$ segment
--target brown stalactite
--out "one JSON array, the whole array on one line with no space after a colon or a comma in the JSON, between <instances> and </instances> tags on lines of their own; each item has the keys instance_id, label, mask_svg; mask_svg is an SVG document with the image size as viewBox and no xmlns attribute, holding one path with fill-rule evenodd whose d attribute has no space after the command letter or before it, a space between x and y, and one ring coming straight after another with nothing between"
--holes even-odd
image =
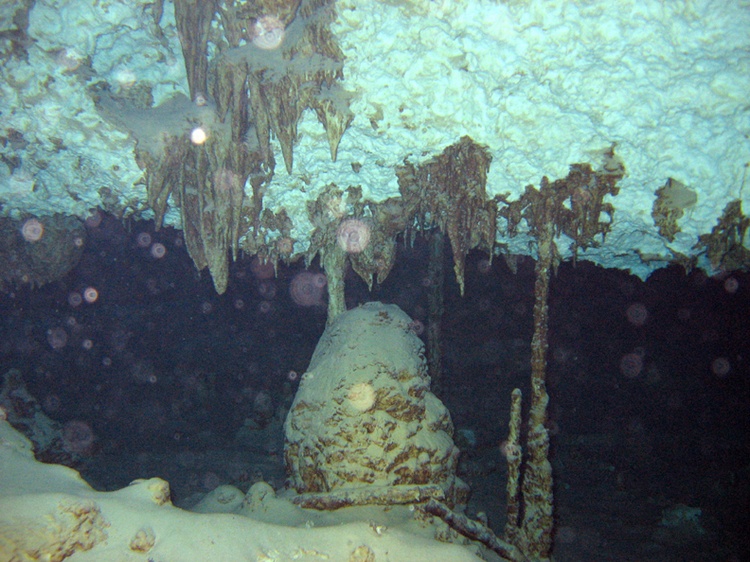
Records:
<instances>
[{"instance_id":1,"label":"brown stalactite","mask_svg":"<svg viewBox=\"0 0 750 562\"><path fill-rule=\"evenodd\" d=\"M272 130L279 141L287 172L291 175L293 167L293 147L297 137L297 124L302 113L302 109L299 99L299 87L302 81L297 77L285 76L279 82L263 83L261 89L263 104L269 115Z\"/></svg>"},{"instance_id":2,"label":"brown stalactite","mask_svg":"<svg viewBox=\"0 0 750 562\"><path fill-rule=\"evenodd\" d=\"M175 0L175 18L185 61L191 99L195 100L198 95L206 95L207 91L208 63L208 42L211 25L216 9L216 0Z\"/></svg>"},{"instance_id":3,"label":"brown stalactite","mask_svg":"<svg viewBox=\"0 0 750 562\"><path fill-rule=\"evenodd\" d=\"M164 157L158 158L149 152L136 150L140 165L146 169L145 177L148 203L155 215L155 226L157 230L161 228L167 208L169 198L180 174L180 167L186 151L190 148L186 140L173 135L166 143Z\"/></svg>"},{"instance_id":4,"label":"brown stalactite","mask_svg":"<svg viewBox=\"0 0 750 562\"><path fill-rule=\"evenodd\" d=\"M304 109L313 108L325 129L333 159L343 132L351 121L347 97L339 91L337 83L342 79L343 56L329 28L334 14L332 0L289 1L265 0L249 3L188 0L177 0L175 7L177 26L184 55L191 97L199 106L215 111L210 123L206 125L207 140L194 146L181 139L166 144L164 154L144 155L142 161L147 168L149 200L160 223L165 213L170 192L180 207L188 250L198 269L209 268L217 292L223 293L227 285L229 253L236 260L239 236L246 234L246 247L258 249L264 246L259 229L265 185L272 180L275 163L271 142L271 130L279 141L288 173L292 173L294 144L297 138L297 124ZM254 28L267 15L278 18L285 26L283 43L275 50L262 50L252 43ZM253 193L248 205L244 205L244 189L249 177ZM213 61L208 59L208 42L215 43L217 55ZM219 25L212 27L212 20L218 11Z\"/></svg>"},{"instance_id":5,"label":"brown stalactite","mask_svg":"<svg viewBox=\"0 0 750 562\"><path fill-rule=\"evenodd\" d=\"M399 179L399 189L408 209L413 211L422 228L435 224L449 237L454 259L454 269L462 295L464 287L464 259L469 250L479 247L491 255L496 233L496 205L494 200L488 200L486 193L486 177L492 159L487 148L477 144L470 137L463 137L459 142L446 148L440 155L417 167L406 161L396 172Z\"/></svg>"},{"instance_id":6,"label":"brown stalactite","mask_svg":"<svg viewBox=\"0 0 750 562\"><path fill-rule=\"evenodd\" d=\"M349 109L349 103L348 96L342 91L326 87L322 87L320 96L311 102L319 120L326 130L332 161L336 161L339 142L354 117L353 113Z\"/></svg>"}]
</instances>

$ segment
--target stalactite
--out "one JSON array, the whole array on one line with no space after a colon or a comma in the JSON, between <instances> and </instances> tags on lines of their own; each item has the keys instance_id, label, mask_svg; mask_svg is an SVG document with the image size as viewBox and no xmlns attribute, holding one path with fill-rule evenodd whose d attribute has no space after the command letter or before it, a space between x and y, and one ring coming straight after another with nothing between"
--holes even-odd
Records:
<instances>
[{"instance_id":1,"label":"stalactite","mask_svg":"<svg viewBox=\"0 0 750 562\"><path fill-rule=\"evenodd\" d=\"M459 142L446 148L440 155L419 166L406 162L396 170L399 182L399 189L408 209L416 216L423 229L434 223L449 237L453 253L455 274L462 295L464 288L464 262L466 254L473 248L480 248L491 255L496 233L496 205L494 200L488 200L486 193L486 176L492 159L487 148L476 143L470 137L463 137Z\"/></svg>"},{"instance_id":2,"label":"stalactite","mask_svg":"<svg viewBox=\"0 0 750 562\"><path fill-rule=\"evenodd\" d=\"M133 130L139 141L137 151L138 163L146 169L148 200L155 213L158 229L168 208L169 196L180 207L187 249L198 270L208 267L218 293L226 291L230 258L237 259L240 235L245 235L244 247L257 250L267 244L259 224L265 186L272 180L276 163L271 145L271 131L279 141L288 173L292 172L293 150L297 137L297 124L304 110L313 109L326 131L333 160L342 136L352 119L348 96L339 86L343 73L343 56L329 27L335 14L332 0L261 0L249 3L232 0L176 0L175 16L184 58L191 100L179 95L156 108L138 108L141 113L136 120L168 116L156 141ZM283 25L282 42L262 49L254 40L262 20L271 18ZM102 92L100 105L116 121L123 121L116 116L132 111ZM205 134L205 141L189 142L190 130L199 126ZM380 259L381 275L387 274L393 260ZM249 180L253 197L246 202L245 187ZM380 253L388 256L385 246Z\"/></svg>"},{"instance_id":3,"label":"stalactite","mask_svg":"<svg viewBox=\"0 0 750 562\"><path fill-rule=\"evenodd\" d=\"M345 296L344 290L345 286L344 280L344 276L346 265L346 254L339 248L335 244L321 251L321 264L326 272L327 280L328 297L327 318L327 324L331 324L335 318L346 311Z\"/></svg>"},{"instance_id":4,"label":"stalactite","mask_svg":"<svg viewBox=\"0 0 750 562\"><path fill-rule=\"evenodd\" d=\"M312 105L316 112L318 119L323 125L327 134L331 156L331 159L335 162L337 158L337 153L340 140L354 117L353 113L349 109L349 97L343 90L322 85L320 94L313 100Z\"/></svg>"},{"instance_id":5,"label":"stalactite","mask_svg":"<svg viewBox=\"0 0 750 562\"><path fill-rule=\"evenodd\" d=\"M728 271L750 268L750 250L745 246L750 228L750 218L744 215L742 209L742 203L739 199L730 202L726 205L722 214L717 221L717 225L712 230L710 234L701 235L698 242L694 248L701 248L709 259L713 268Z\"/></svg>"},{"instance_id":6,"label":"stalactite","mask_svg":"<svg viewBox=\"0 0 750 562\"><path fill-rule=\"evenodd\" d=\"M188 83L192 101L199 95L205 96L207 92L208 60L208 42L211 25L216 9L216 0L175 0L175 17L187 73Z\"/></svg>"},{"instance_id":7,"label":"stalactite","mask_svg":"<svg viewBox=\"0 0 750 562\"><path fill-rule=\"evenodd\" d=\"M168 201L174 187L177 183L177 177L180 173L181 163L185 157L185 152L190 149L186 139L171 135L166 141L166 147L162 157L160 158L145 150L136 149L136 153L139 164L146 170L145 177L147 192L147 201L155 215L154 221L157 229L161 228L164 216L167 210Z\"/></svg>"}]
</instances>

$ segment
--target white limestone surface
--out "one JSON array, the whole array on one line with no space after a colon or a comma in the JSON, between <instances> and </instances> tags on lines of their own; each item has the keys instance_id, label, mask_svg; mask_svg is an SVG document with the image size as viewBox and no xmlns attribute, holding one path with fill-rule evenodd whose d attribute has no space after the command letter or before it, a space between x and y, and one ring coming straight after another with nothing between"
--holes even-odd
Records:
<instances>
[{"instance_id":1,"label":"white limestone surface","mask_svg":"<svg viewBox=\"0 0 750 562\"><path fill-rule=\"evenodd\" d=\"M0 418L0 561L65 560L69 562L86 562L152 560L190 561L260 561L377 560L408 561L421 559L475 562L484 559L474 554L476 548L443 543L428 536L435 529L414 532L413 512L397 520L383 512L375 514L374 522L360 519L333 521L320 528L298 523L302 511L265 502L266 516L273 524L254 519L251 509L244 516L227 511L220 513L192 513L173 507L168 483L158 478L136 480L126 487L112 492L96 492L72 469L60 465L46 464L35 461L31 443Z\"/></svg>"},{"instance_id":2,"label":"white limestone surface","mask_svg":"<svg viewBox=\"0 0 750 562\"><path fill-rule=\"evenodd\" d=\"M487 0L386 2L338 0L334 29L346 57L344 88L353 95L354 120L340 142L337 162L331 162L325 132L311 111L302 117L291 176L279 165L264 201L269 209L285 208L295 222L296 249L305 249L311 229L304 204L331 181L342 187L361 184L365 198L380 200L398 193L394 168L406 159L423 162L466 134L488 146L493 156L488 182L489 194L509 193L515 199L527 184L566 176L569 164L598 161L600 152L614 144L626 168L611 234L602 247L585 252L585 257L606 266L628 269L643 277L671 257L670 249L690 256L699 235L710 231L728 201L741 197L747 212L750 189L742 189L750 160L750 2L629 0L572 2L560 0L494 1ZM166 1L160 38L152 25L147 1L38 0L31 11L29 61L11 59L3 61L0 105L4 128L15 128L34 141L22 148L0 147L1 154L19 153L22 165L12 170L6 158L0 166L0 196L5 214L25 210L39 214L54 208L79 215L102 199L96 190L106 185L123 202L143 203L145 195L133 157L133 142L98 117L78 78L60 69L51 51L72 47L91 57L95 72L117 87L129 87L133 80L153 81L157 103L175 91L187 92L171 2ZM651 216L654 193L670 176L696 191L698 200L679 222L682 231L671 244L659 236ZM528 253L527 239L522 236L507 242L513 252ZM637 252L665 260L643 264ZM52 137L61 139L67 150L57 152ZM179 224L178 212L168 213L167 223Z\"/></svg>"},{"instance_id":3,"label":"white limestone surface","mask_svg":"<svg viewBox=\"0 0 750 562\"><path fill-rule=\"evenodd\" d=\"M9 40L0 45L0 136L11 139L22 133L23 141L0 144L0 200L3 214L18 217L22 212L41 216L59 212L84 218L96 207L138 215L146 209L143 175L134 158L134 140L125 132L117 129L97 112L86 86L106 80L113 90L129 89L144 81L153 86L155 103L159 103L173 93L187 91L184 63L176 33L172 3L166 2L160 33L153 24L152 2L111 0L38 0L29 13L28 40L22 50L12 50ZM16 30L12 14L0 12L0 30ZM169 221L179 220L179 213L173 213Z\"/></svg>"}]
</instances>

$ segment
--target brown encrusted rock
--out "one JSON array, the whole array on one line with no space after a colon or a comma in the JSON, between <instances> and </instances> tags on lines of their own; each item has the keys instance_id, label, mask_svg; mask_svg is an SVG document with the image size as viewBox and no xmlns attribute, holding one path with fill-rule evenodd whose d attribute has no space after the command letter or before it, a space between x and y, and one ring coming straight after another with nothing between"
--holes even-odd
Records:
<instances>
[{"instance_id":1,"label":"brown encrusted rock","mask_svg":"<svg viewBox=\"0 0 750 562\"><path fill-rule=\"evenodd\" d=\"M370 547L366 545L360 545L351 553L349 558L349 562L375 562L376 558L374 553Z\"/></svg>"},{"instance_id":2,"label":"brown encrusted rock","mask_svg":"<svg viewBox=\"0 0 750 562\"><path fill-rule=\"evenodd\" d=\"M107 540L106 529L109 525L102 515L100 506L90 500L78 500L71 497L62 497L57 505L42 516L33 511L39 505L40 493L34 498L15 510L10 519L6 513L4 520L0 520L0 560L16 561L29 560L45 560L53 562L61 562L78 553L89 551Z\"/></svg>"},{"instance_id":3,"label":"brown encrusted rock","mask_svg":"<svg viewBox=\"0 0 750 562\"><path fill-rule=\"evenodd\" d=\"M301 494L313 494L317 499L312 504L337 506L336 495L341 496L342 504L373 503L383 504L404 503L402 496L390 498L388 489L411 488L415 498L425 495L421 489L437 486L451 503L463 500L464 484L454 475L459 452L452 440L453 426L447 409L430 391L423 342L409 330L412 319L396 306L372 302L339 315L322 335L285 422L285 458L291 484ZM352 489L362 493L365 487L378 492L352 494ZM330 494L331 498L321 498L320 494Z\"/></svg>"},{"instance_id":4,"label":"brown encrusted rock","mask_svg":"<svg viewBox=\"0 0 750 562\"><path fill-rule=\"evenodd\" d=\"M155 544L156 538L153 529L147 525L140 528L130 542L129 546L131 550L136 552L145 553L151 550Z\"/></svg>"}]
</instances>

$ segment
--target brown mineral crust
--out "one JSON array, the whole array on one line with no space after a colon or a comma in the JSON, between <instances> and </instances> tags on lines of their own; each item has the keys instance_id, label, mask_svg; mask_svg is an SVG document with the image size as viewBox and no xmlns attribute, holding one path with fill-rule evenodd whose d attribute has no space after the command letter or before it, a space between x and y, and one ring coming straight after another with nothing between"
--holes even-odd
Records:
<instances>
[{"instance_id":1,"label":"brown mineral crust","mask_svg":"<svg viewBox=\"0 0 750 562\"><path fill-rule=\"evenodd\" d=\"M421 419L424 415L425 409L423 405L412 402L402 395L386 391L384 397L378 399L378 403L379 407L395 419L403 421L412 421Z\"/></svg>"},{"instance_id":2,"label":"brown mineral crust","mask_svg":"<svg viewBox=\"0 0 750 562\"><path fill-rule=\"evenodd\" d=\"M407 391L407 394L411 397L420 400L424 397L426 393L429 389L425 386L410 386Z\"/></svg>"},{"instance_id":3,"label":"brown mineral crust","mask_svg":"<svg viewBox=\"0 0 750 562\"><path fill-rule=\"evenodd\" d=\"M47 560L53 562L61 562L78 552L88 551L107 540L107 533L104 529L110 526L102 515L100 507L94 501L78 501L70 499L64 499L59 502L55 511L50 513L43 519L26 521L19 519L16 525L0 527L0 553L9 555L8 560Z\"/></svg>"},{"instance_id":4,"label":"brown mineral crust","mask_svg":"<svg viewBox=\"0 0 750 562\"><path fill-rule=\"evenodd\" d=\"M338 490L334 493L309 493L301 494L293 498L293 502L302 507L323 510L333 510L356 505L399 505L421 503L430 499L442 500L445 496L444 492L440 486L428 484L424 485L373 486L362 488L355 488Z\"/></svg>"},{"instance_id":5,"label":"brown mineral crust","mask_svg":"<svg viewBox=\"0 0 750 562\"><path fill-rule=\"evenodd\" d=\"M349 558L349 562L376 562L376 558L374 553L370 547L366 545L360 545L350 554Z\"/></svg>"}]
</instances>

